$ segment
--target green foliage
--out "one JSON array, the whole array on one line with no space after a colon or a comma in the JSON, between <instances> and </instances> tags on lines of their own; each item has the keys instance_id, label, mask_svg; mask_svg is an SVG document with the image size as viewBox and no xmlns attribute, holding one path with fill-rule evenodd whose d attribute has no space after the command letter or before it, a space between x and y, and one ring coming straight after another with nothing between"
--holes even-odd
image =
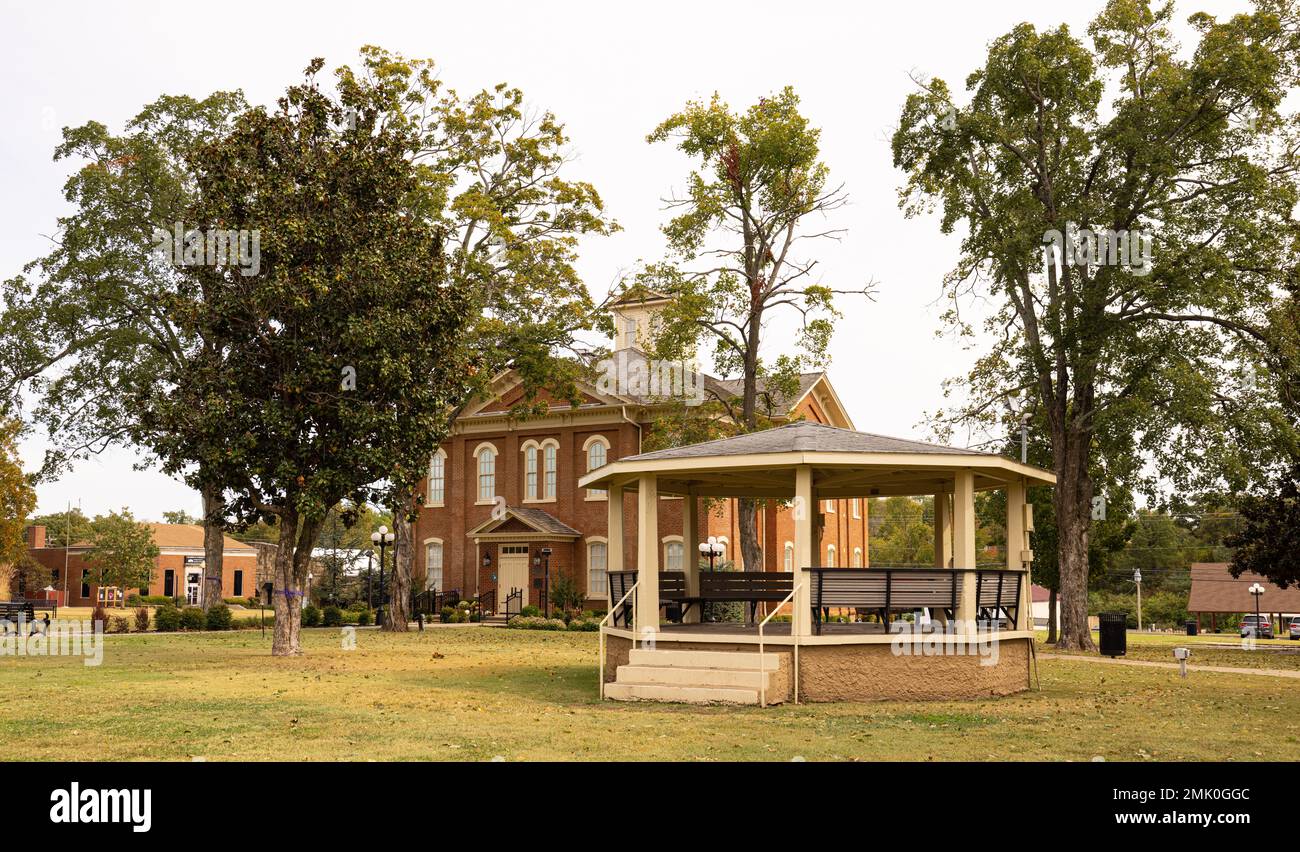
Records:
<instances>
[{"instance_id":1,"label":"green foliage","mask_svg":"<svg viewBox=\"0 0 1300 852\"><path fill-rule=\"evenodd\" d=\"M560 574L551 581L550 598L552 606L562 612L575 611L580 610L585 600L585 597L575 578L569 575Z\"/></svg>"},{"instance_id":2,"label":"green foliage","mask_svg":"<svg viewBox=\"0 0 1300 852\"><path fill-rule=\"evenodd\" d=\"M1244 571L1252 571L1265 577L1282 588L1300 583L1300 465L1296 465L1287 474L1280 476L1269 491L1262 493L1242 496L1238 503L1244 526L1226 542L1236 548L1232 562L1232 573L1239 578Z\"/></svg>"},{"instance_id":3,"label":"green foliage","mask_svg":"<svg viewBox=\"0 0 1300 852\"><path fill-rule=\"evenodd\" d=\"M91 523L91 546L85 555L85 563L100 586L113 586L123 589L148 587L152 581L159 550L153 539L153 532L148 525L136 522L130 511L124 508L122 512L99 516Z\"/></svg>"},{"instance_id":4,"label":"green foliage","mask_svg":"<svg viewBox=\"0 0 1300 852\"><path fill-rule=\"evenodd\" d=\"M337 627L343 625L343 616L342 611L339 607L332 605L328 605L322 611L322 625L326 627Z\"/></svg>"},{"instance_id":5,"label":"green foliage","mask_svg":"<svg viewBox=\"0 0 1300 852\"><path fill-rule=\"evenodd\" d=\"M357 612L355 617L357 626L367 626L371 624L373 620L372 612L368 609L364 609Z\"/></svg>"},{"instance_id":6,"label":"green foliage","mask_svg":"<svg viewBox=\"0 0 1300 852\"><path fill-rule=\"evenodd\" d=\"M186 607L180 609L179 622L181 630L204 630L207 626L207 616L203 609L199 607Z\"/></svg>"},{"instance_id":7,"label":"green foliage","mask_svg":"<svg viewBox=\"0 0 1300 852\"><path fill-rule=\"evenodd\" d=\"M513 629L559 631L567 630L567 625L562 619L554 618L549 619L539 616L528 616L522 615L510 620L506 627Z\"/></svg>"},{"instance_id":8,"label":"green foliage","mask_svg":"<svg viewBox=\"0 0 1300 852\"><path fill-rule=\"evenodd\" d=\"M541 610L538 606L531 604L521 607L520 616L525 617L536 617L541 615Z\"/></svg>"},{"instance_id":9,"label":"green foliage","mask_svg":"<svg viewBox=\"0 0 1300 852\"><path fill-rule=\"evenodd\" d=\"M154 624L157 631L162 632L175 632L181 628L181 612L176 606L169 604L160 607L154 611Z\"/></svg>"},{"instance_id":10,"label":"green foliage","mask_svg":"<svg viewBox=\"0 0 1300 852\"><path fill-rule=\"evenodd\" d=\"M229 607L224 604L217 604L208 609L206 615L206 629L215 631L231 629L232 623L232 613Z\"/></svg>"},{"instance_id":11,"label":"green foliage","mask_svg":"<svg viewBox=\"0 0 1300 852\"><path fill-rule=\"evenodd\" d=\"M87 541L91 533L91 522L77 507L72 510L35 516L29 521L31 525L45 526L47 546L58 548Z\"/></svg>"},{"instance_id":12,"label":"green foliage","mask_svg":"<svg viewBox=\"0 0 1300 852\"><path fill-rule=\"evenodd\" d=\"M303 627L315 627L320 625L321 621L321 611L314 605L309 604L303 607L301 614L301 623Z\"/></svg>"},{"instance_id":13,"label":"green foliage","mask_svg":"<svg viewBox=\"0 0 1300 852\"><path fill-rule=\"evenodd\" d=\"M182 525L197 525L202 523L202 519L193 516L184 510L177 510L173 511L163 511L163 523Z\"/></svg>"},{"instance_id":14,"label":"green foliage","mask_svg":"<svg viewBox=\"0 0 1300 852\"><path fill-rule=\"evenodd\" d=\"M24 537L26 519L36 506L36 496L31 480L23 471L18 448L18 439L22 429L21 421L14 419L0 419L0 565L10 564L24 555L26 548Z\"/></svg>"}]
</instances>

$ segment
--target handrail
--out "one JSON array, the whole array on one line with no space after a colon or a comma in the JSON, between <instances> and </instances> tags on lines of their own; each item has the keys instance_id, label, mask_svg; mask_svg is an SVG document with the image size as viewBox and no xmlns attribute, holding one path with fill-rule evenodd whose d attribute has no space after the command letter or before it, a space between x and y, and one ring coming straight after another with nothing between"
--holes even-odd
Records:
<instances>
[{"instance_id":1,"label":"handrail","mask_svg":"<svg viewBox=\"0 0 1300 852\"><path fill-rule=\"evenodd\" d=\"M605 643L604 627L606 623L633 593L639 584L639 580L632 585L618 602L611 606L609 610L598 624L599 642L599 698L603 701L604 695ZM635 649L636 639L635 629L632 633L632 648Z\"/></svg>"},{"instance_id":2,"label":"handrail","mask_svg":"<svg viewBox=\"0 0 1300 852\"><path fill-rule=\"evenodd\" d=\"M760 681L760 706L766 708L766 687L767 683L766 670L764 659L764 627L787 603L792 601L795 596L804 584L800 581L791 591L758 625L759 649L759 671L763 675ZM798 615L792 612L791 633L794 648L793 655L793 702L798 705L798 682L799 662L798 657L799 637L795 628L794 619Z\"/></svg>"}]
</instances>

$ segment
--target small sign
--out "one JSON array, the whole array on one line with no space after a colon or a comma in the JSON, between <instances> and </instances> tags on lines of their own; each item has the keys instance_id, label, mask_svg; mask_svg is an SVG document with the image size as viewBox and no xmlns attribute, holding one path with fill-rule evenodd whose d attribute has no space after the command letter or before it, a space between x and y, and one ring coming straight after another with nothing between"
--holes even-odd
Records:
<instances>
[{"instance_id":1,"label":"small sign","mask_svg":"<svg viewBox=\"0 0 1300 852\"><path fill-rule=\"evenodd\" d=\"M1091 519L1098 521L1106 521L1106 502L1104 496L1097 496L1092 498L1091 507Z\"/></svg>"}]
</instances>

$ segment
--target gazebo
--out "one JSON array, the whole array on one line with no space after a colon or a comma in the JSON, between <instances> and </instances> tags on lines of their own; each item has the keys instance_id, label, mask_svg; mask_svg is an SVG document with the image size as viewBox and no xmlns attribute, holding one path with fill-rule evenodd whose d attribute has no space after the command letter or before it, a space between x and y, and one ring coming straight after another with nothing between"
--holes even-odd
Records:
<instances>
[{"instance_id":1,"label":"gazebo","mask_svg":"<svg viewBox=\"0 0 1300 852\"><path fill-rule=\"evenodd\" d=\"M1029 686L1033 635L1030 583L1032 513L1025 490L1056 482L1052 473L997 455L800 422L761 432L636 455L610 462L580 478L580 486L608 490L608 559L610 610L601 627L601 695L606 698L767 704L785 700L829 701L898 698L964 698L1013 693ZM659 564L658 506L663 495L683 498L684 551L694 555L699 539L697 501L707 498L755 498L787 502L793 521L794 571L701 573L695 558L687 558L682 572L665 572ZM822 499L933 495L935 510L935 565L903 568L839 568L819 565L818 508ZM1007 544L1004 564L977 567L975 493L1005 490ZM754 615L744 623L700 623L704 603L723 600L748 602ZM624 565L626 529L623 494L635 491L636 570ZM832 612L849 612L850 623L827 623Z\"/></svg>"}]
</instances>

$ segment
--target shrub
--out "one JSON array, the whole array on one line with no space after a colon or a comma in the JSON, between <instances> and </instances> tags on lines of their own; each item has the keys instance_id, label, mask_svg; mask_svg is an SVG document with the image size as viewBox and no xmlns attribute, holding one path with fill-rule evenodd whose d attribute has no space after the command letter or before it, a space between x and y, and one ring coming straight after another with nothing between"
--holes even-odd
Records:
<instances>
[{"instance_id":1,"label":"shrub","mask_svg":"<svg viewBox=\"0 0 1300 852\"><path fill-rule=\"evenodd\" d=\"M551 605L564 613L579 610L584 602L584 596L573 576L561 575L554 579L550 592Z\"/></svg>"},{"instance_id":2,"label":"shrub","mask_svg":"<svg viewBox=\"0 0 1300 852\"><path fill-rule=\"evenodd\" d=\"M228 605L235 606L247 606L250 599L245 597L230 597L223 599L223 602Z\"/></svg>"},{"instance_id":3,"label":"shrub","mask_svg":"<svg viewBox=\"0 0 1300 852\"><path fill-rule=\"evenodd\" d=\"M442 623L450 623L453 617L456 613L456 609L450 606L444 606L440 612L440 619Z\"/></svg>"},{"instance_id":4,"label":"shrub","mask_svg":"<svg viewBox=\"0 0 1300 852\"><path fill-rule=\"evenodd\" d=\"M214 606L208 610L206 617L206 628L209 630L218 631L231 629L232 621L232 616L230 608L225 603Z\"/></svg>"},{"instance_id":5,"label":"shrub","mask_svg":"<svg viewBox=\"0 0 1300 852\"><path fill-rule=\"evenodd\" d=\"M521 616L511 619L507 626L514 629L546 630L551 631L561 631L566 629L565 623L559 619L548 619L538 616Z\"/></svg>"},{"instance_id":6,"label":"shrub","mask_svg":"<svg viewBox=\"0 0 1300 852\"><path fill-rule=\"evenodd\" d=\"M538 606L530 604L522 608L520 612L520 617L537 617L541 615L541 611Z\"/></svg>"},{"instance_id":7,"label":"shrub","mask_svg":"<svg viewBox=\"0 0 1300 852\"><path fill-rule=\"evenodd\" d=\"M154 622L156 630L160 632L173 632L180 629L181 621L181 614L180 610L169 604L157 609L154 614Z\"/></svg>"},{"instance_id":8,"label":"shrub","mask_svg":"<svg viewBox=\"0 0 1300 852\"><path fill-rule=\"evenodd\" d=\"M342 612L338 606L330 605L324 608L322 615L322 624L326 627L337 627L343 624Z\"/></svg>"},{"instance_id":9,"label":"shrub","mask_svg":"<svg viewBox=\"0 0 1300 852\"><path fill-rule=\"evenodd\" d=\"M184 630L201 630L205 629L207 621L206 613L200 607L184 607L180 613L180 627Z\"/></svg>"},{"instance_id":10,"label":"shrub","mask_svg":"<svg viewBox=\"0 0 1300 852\"><path fill-rule=\"evenodd\" d=\"M160 606L170 604L174 604L175 600L171 597L163 595L153 595L139 596L132 596L138 598L140 604L156 606Z\"/></svg>"},{"instance_id":11,"label":"shrub","mask_svg":"<svg viewBox=\"0 0 1300 852\"><path fill-rule=\"evenodd\" d=\"M130 625L127 618L123 616L115 616L110 619L110 623L107 627L107 632L112 633L130 633Z\"/></svg>"},{"instance_id":12,"label":"shrub","mask_svg":"<svg viewBox=\"0 0 1300 852\"><path fill-rule=\"evenodd\" d=\"M315 627L320 625L321 619L321 611L313 605L309 604L303 608L301 614L301 625L304 627Z\"/></svg>"},{"instance_id":13,"label":"shrub","mask_svg":"<svg viewBox=\"0 0 1300 852\"><path fill-rule=\"evenodd\" d=\"M150 620L149 610L144 607L139 607L134 611L135 626L136 632L145 632L149 630Z\"/></svg>"},{"instance_id":14,"label":"shrub","mask_svg":"<svg viewBox=\"0 0 1300 852\"><path fill-rule=\"evenodd\" d=\"M358 626L369 626L372 622L372 616L369 609L364 609L356 612L356 622Z\"/></svg>"},{"instance_id":15,"label":"shrub","mask_svg":"<svg viewBox=\"0 0 1300 852\"><path fill-rule=\"evenodd\" d=\"M93 610L91 619L92 623L92 627L95 622L99 622L106 632L109 628L109 618L104 608L100 605L96 605Z\"/></svg>"},{"instance_id":16,"label":"shrub","mask_svg":"<svg viewBox=\"0 0 1300 852\"><path fill-rule=\"evenodd\" d=\"M594 632L598 630L599 626L599 620L588 618L575 618L569 622L567 630L571 631L584 632Z\"/></svg>"},{"instance_id":17,"label":"shrub","mask_svg":"<svg viewBox=\"0 0 1300 852\"><path fill-rule=\"evenodd\" d=\"M139 607L143 602L142 597L137 593L126 596L125 604L129 607Z\"/></svg>"}]
</instances>

